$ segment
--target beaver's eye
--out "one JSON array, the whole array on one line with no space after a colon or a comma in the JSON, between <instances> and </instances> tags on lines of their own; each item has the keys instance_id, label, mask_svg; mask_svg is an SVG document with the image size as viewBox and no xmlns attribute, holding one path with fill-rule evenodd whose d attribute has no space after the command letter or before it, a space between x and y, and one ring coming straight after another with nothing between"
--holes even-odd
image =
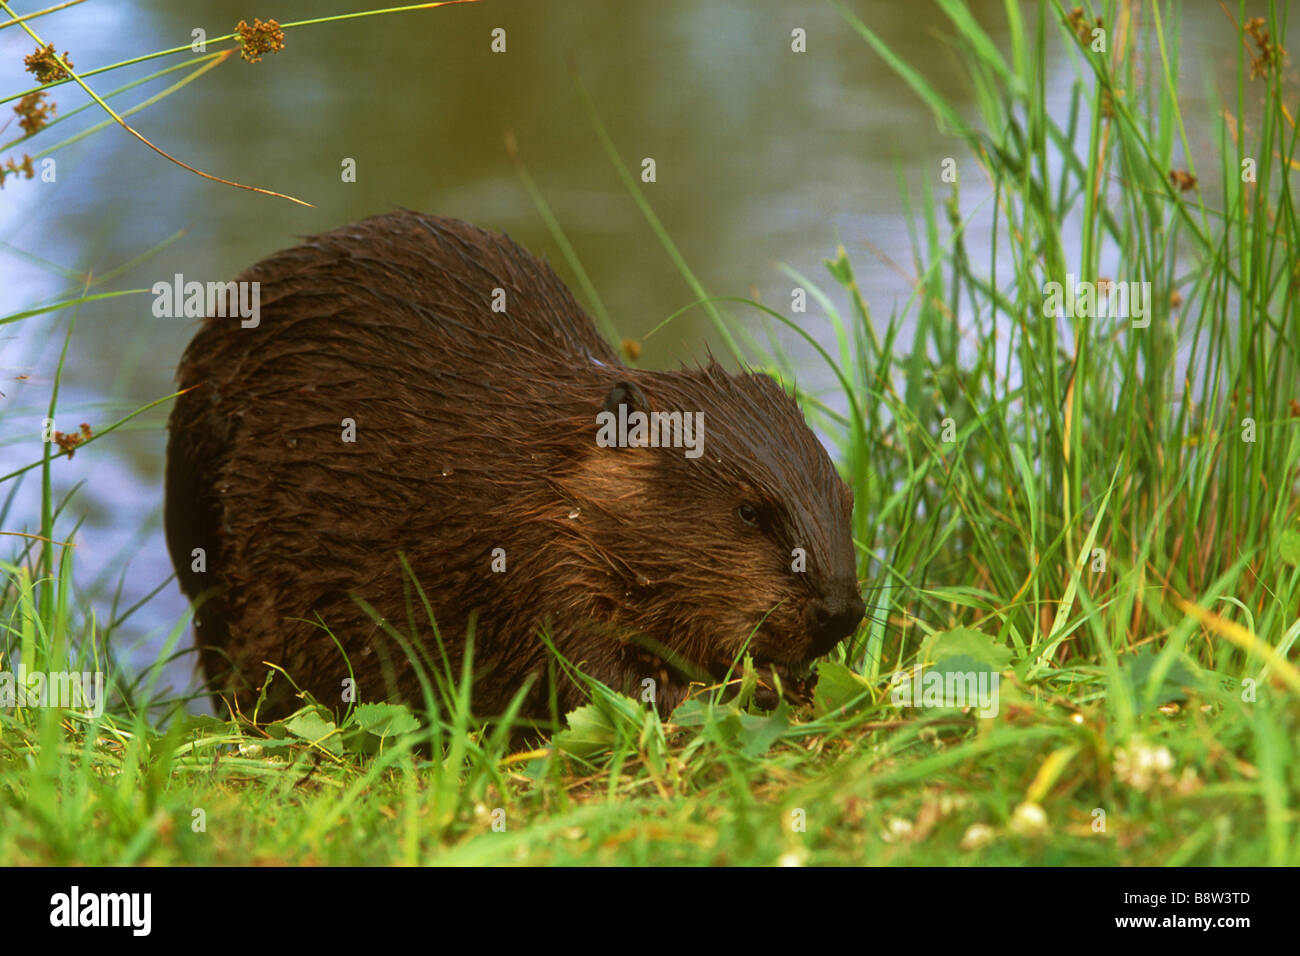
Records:
<instances>
[{"instance_id":1,"label":"beaver's eye","mask_svg":"<svg viewBox=\"0 0 1300 956\"><path fill-rule=\"evenodd\" d=\"M743 522L756 528L759 527L759 512L756 506L748 502L740 504L737 510L737 515Z\"/></svg>"}]
</instances>

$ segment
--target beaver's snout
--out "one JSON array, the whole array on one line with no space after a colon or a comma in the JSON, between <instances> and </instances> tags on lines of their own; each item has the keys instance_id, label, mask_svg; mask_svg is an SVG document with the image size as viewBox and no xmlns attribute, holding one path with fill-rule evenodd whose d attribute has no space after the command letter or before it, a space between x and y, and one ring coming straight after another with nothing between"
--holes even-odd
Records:
<instances>
[{"instance_id":1,"label":"beaver's snout","mask_svg":"<svg viewBox=\"0 0 1300 956\"><path fill-rule=\"evenodd\" d=\"M806 615L812 640L811 645L812 656L820 656L828 652L843 639L853 633L865 612L865 604L860 595L853 591L816 600L809 605Z\"/></svg>"}]
</instances>

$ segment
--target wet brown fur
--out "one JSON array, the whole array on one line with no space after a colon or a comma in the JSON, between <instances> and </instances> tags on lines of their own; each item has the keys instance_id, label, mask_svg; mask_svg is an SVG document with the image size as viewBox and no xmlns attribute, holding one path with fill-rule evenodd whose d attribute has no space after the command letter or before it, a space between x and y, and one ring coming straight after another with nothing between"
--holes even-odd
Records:
<instances>
[{"instance_id":1,"label":"wet brown fur","mask_svg":"<svg viewBox=\"0 0 1300 956\"><path fill-rule=\"evenodd\" d=\"M545 675L549 655L537 632L544 625L565 657L608 685L640 694L645 678L657 681L657 702L664 713L686 696L687 681L644 647L668 648L719 678L761 621L749 648L758 660L793 666L829 649L861 616L850 533L851 495L790 397L767 375L728 373L718 365L657 373L625 368L550 268L505 237L453 220L398 211L355 223L273 255L236 278L261 283L260 325L244 330L236 318L206 318L179 365L180 396L171 417L166 480L166 535L183 591L198 604L195 637L210 685L248 711L271 661L328 705L337 703L348 669L331 636L313 622L318 614L351 659L362 699L420 698L414 668L354 595L442 666L423 601L398 562L402 552L432 608L454 675L459 675L465 632L476 616L474 710L498 714L528 674ZM599 448L594 416L619 381L637 385L654 409L704 412L704 456L688 460L680 448ZM840 624L817 633L811 604L838 600ZM563 678L557 685L561 713L583 702L579 689ZM282 713L294 703L277 677L267 712ZM541 717L547 708L544 679L529 698L527 711ZM760 527L741 521L737 508L746 501L756 505ZM807 573L790 571L795 546L808 552ZM356 420L356 443L342 442L342 421ZM506 292L506 312L491 311L492 289ZM505 549L507 572L492 572L494 548ZM206 554L205 572L190 570L196 547Z\"/></svg>"}]
</instances>

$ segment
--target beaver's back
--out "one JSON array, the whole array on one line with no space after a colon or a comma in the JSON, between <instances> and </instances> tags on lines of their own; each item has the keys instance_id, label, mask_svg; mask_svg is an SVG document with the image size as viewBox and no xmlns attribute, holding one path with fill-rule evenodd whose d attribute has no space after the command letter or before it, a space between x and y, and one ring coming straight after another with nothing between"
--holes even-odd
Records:
<instances>
[{"instance_id":1,"label":"beaver's back","mask_svg":"<svg viewBox=\"0 0 1300 956\"><path fill-rule=\"evenodd\" d=\"M286 620L331 608L330 623L350 635L348 651L368 654L374 625L348 595L360 587L381 610L392 613L404 584L394 553L478 554L497 542L485 520L505 495L520 500L531 484L564 467L572 432L589 424L591 407L623 367L550 267L507 239L456 220L399 212L358 222L276 254L238 276L236 281L261 283L258 325L243 329L238 318L209 317L184 354L178 373L183 390L170 419L165 517L168 543L184 592L193 600L210 593L196 611L196 637L209 679L220 688L228 686L228 655L237 656L235 671L260 672L260 660L275 660L307 688L345 671L323 632L304 640L305 625ZM348 419L355 423L355 441L344 440Z\"/></svg>"}]
</instances>

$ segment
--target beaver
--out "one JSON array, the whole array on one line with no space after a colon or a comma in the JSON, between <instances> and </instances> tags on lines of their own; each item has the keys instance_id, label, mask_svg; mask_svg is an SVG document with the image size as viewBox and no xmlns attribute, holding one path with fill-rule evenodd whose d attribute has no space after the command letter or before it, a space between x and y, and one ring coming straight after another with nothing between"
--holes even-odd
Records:
<instances>
[{"instance_id":1,"label":"beaver","mask_svg":"<svg viewBox=\"0 0 1300 956\"><path fill-rule=\"evenodd\" d=\"M475 714L501 714L531 677L522 713L543 718L584 704L584 688L552 651L583 673L671 712L695 681L715 682L736 671L743 652L756 662L759 706L774 707L779 689L798 702L812 690L808 665L854 631L864 615L850 530L853 496L788 393L764 373L726 371L718 362L672 371L644 371L625 366L549 266L507 238L460 221L402 210L347 225L270 256L235 278L259 292L255 320L211 308L178 365L179 395L170 417L165 480L165 534L181 588L195 606L195 641L214 701L248 711L273 664L322 703L337 703L348 678L358 698L418 701L429 687L457 686L469 644ZM261 714L283 715L296 705L293 689L278 677L262 689Z\"/></svg>"}]
</instances>

